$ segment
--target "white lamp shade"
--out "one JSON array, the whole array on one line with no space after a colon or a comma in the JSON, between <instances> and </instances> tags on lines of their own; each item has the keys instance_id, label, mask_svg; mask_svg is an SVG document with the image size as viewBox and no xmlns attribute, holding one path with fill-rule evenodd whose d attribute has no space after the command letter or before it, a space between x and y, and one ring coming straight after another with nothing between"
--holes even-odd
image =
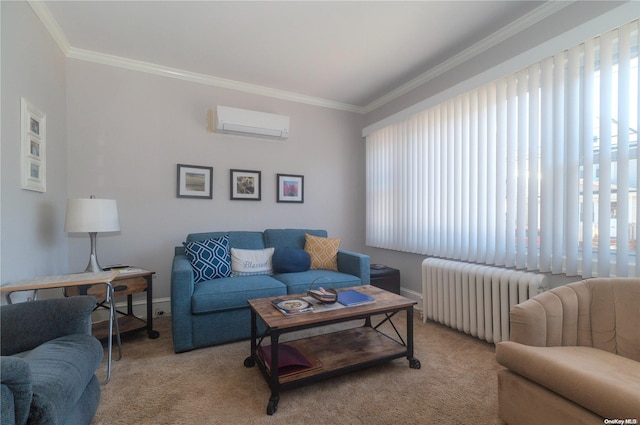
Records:
<instances>
[{"instance_id":1,"label":"white lamp shade","mask_svg":"<svg viewBox=\"0 0 640 425\"><path fill-rule=\"evenodd\" d=\"M65 232L112 232L120 230L118 213L116 201L108 199L68 199L65 224Z\"/></svg>"}]
</instances>

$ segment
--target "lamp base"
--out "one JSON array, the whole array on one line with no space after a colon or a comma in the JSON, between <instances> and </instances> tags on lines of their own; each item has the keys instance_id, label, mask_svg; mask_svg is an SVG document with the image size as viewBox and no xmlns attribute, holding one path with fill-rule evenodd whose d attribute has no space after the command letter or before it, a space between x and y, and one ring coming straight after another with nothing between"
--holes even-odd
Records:
<instances>
[{"instance_id":1,"label":"lamp base","mask_svg":"<svg viewBox=\"0 0 640 425\"><path fill-rule=\"evenodd\" d=\"M91 248L89 262L85 271L86 273L90 272L94 273L103 271L98 262L97 258L96 249L96 242L97 232L89 232Z\"/></svg>"},{"instance_id":2,"label":"lamp base","mask_svg":"<svg viewBox=\"0 0 640 425\"><path fill-rule=\"evenodd\" d=\"M96 256L92 254L90 257L89 262L84 272L86 273L90 272L94 273L103 271L100 265L99 264Z\"/></svg>"}]
</instances>

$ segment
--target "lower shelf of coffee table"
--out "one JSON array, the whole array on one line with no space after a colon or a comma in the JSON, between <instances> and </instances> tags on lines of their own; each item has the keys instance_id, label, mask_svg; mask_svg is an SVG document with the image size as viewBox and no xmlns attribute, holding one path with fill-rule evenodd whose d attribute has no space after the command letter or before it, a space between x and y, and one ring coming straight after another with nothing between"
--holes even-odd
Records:
<instances>
[{"instance_id":1,"label":"lower shelf of coffee table","mask_svg":"<svg viewBox=\"0 0 640 425\"><path fill-rule=\"evenodd\" d=\"M407 347L393 340L370 327L365 326L329 333L291 341L281 342L296 348L315 365L310 369L279 377L279 383L284 384L314 377L325 374L329 376L343 372L349 369L357 369L395 358L399 358L407 355Z\"/></svg>"}]
</instances>

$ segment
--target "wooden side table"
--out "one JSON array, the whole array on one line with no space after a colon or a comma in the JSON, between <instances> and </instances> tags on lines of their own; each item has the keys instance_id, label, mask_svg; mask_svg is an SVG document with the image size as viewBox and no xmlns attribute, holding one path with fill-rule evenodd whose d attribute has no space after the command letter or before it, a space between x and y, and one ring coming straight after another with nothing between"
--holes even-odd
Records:
<instances>
[{"instance_id":1,"label":"wooden side table","mask_svg":"<svg viewBox=\"0 0 640 425\"><path fill-rule=\"evenodd\" d=\"M153 285L152 278L155 272L140 268L132 267L119 269L120 273L112 282L114 294L115 298L127 296L127 306L126 311L121 311L116 308L116 319L119 325L120 334L127 334L146 329L149 338L154 339L159 337L159 333L153 329L152 292ZM97 301L97 306L106 308L103 291L96 285L86 285L66 288L66 294L69 296L80 295L91 295L96 297ZM146 320L134 315L133 310L133 294L146 292L146 305L147 315ZM109 333L108 325L105 321L94 324L93 329L94 336L99 339L104 339L108 337Z\"/></svg>"}]
</instances>

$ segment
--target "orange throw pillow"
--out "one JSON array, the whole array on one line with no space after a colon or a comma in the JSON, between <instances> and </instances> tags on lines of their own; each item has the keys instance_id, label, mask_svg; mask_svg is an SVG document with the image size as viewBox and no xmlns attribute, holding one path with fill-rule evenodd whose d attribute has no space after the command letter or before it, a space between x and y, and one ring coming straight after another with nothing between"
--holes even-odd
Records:
<instances>
[{"instance_id":1,"label":"orange throw pillow","mask_svg":"<svg viewBox=\"0 0 640 425\"><path fill-rule=\"evenodd\" d=\"M337 253L339 248L340 240L339 238L328 238L313 236L305 233L305 245L304 250L309 254L311 261L310 269L320 269L337 271Z\"/></svg>"}]
</instances>

